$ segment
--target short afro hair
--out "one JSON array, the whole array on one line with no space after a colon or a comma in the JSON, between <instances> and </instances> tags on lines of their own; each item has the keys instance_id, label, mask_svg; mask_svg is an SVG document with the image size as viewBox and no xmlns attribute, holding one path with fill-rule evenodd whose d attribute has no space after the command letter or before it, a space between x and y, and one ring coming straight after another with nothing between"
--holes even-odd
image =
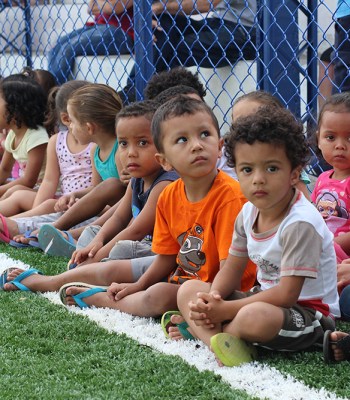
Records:
<instances>
[{"instance_id":1,"label":"short afro hair","mask_svg":"<svg viewBox=\"0 0 350 400\"><path fill-rule=\"evenodd\" d=\"M198 77L198 73L193 74L192 72L187 69L183 67L172 68L170 71L164 71L152 77L147 84L144 93L146 99L154 100L160 93L169 88L179 85L179 84L189 86L195 89L203 101L206 94L206 90L201 82Z\"/></svg>"}]
</instances>

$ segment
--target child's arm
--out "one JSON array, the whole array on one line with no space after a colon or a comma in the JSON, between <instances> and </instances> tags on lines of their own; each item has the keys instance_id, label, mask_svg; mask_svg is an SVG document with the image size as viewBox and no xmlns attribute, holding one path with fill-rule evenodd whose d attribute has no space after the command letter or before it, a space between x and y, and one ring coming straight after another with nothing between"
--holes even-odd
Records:
<instances>
[{"instance_id":1,"label":"child's arm","mask_svg":"<svg viewBox=\"0 0 350 400\"><path fill-rule=\"evenodd\" d=\"M140 291L144 291L151 286L164 280L176 267L176 259L177 255L157 255L155 259L147 271L141 276L137 282L131 284L119 283L114 283L108 288L107 293L111 299L117 301L129 295Z\"/></svg>"},{"instance_id":2,"label":"child's arm","mask_svg":"<svg viewBox=\"0 0 350 400\"><path fill-rule=\"evenodd\" d=\"M344 287L350 284L350 259L344 259L342 263L337 265L337 272L338 290L340 290L341 291Z\"/></svg>"},{"instance_id":3,"label":"child's arm","mask_svg":"<svg viewBox=\"0 0 350 400\"><path fill-rule=\"evenodd\" d=\"M113 13L118 14L124 13L126 9L130 8L133 4L133 0L108 0L110 1L102 0L90 0L89 5L89 11L92 15L96 16L102 13L104 13L108 15L112 15Z\"/></svg>"},{"instance_id":4,"label":"child's arm","mask_svg":"<svg viewBox=\"0 0 350 400\"><path fill-rule=\"evenodd\" d=\"M132 201L132 193L131 184L129 184L125 194L121 200L119 205L116 209L111 217L104 224L96 236L89 245L84 248L74 252L71 258L71 262L80 264L85 261L88 257L90 258L94 257L96 253L118 233L124 229L129 224L132 217L131 205Z\"/></svg>"},{"instance_id":5,"label":"child's arm","mask_svg":"<svg viewBox=\"0 0 350 400\"><path fill-rule=\"evenodd\" d=\"M49 199L54 198L59 183L60 173L59 166L56 151L56 147L57 135L53 135L49 140L47 150L47 161L45 170L45 174L42 182L40 185L33 204L33 208L42 204L45 200Z\"/></svg>"},{"instance_id":6,"label":"child's arm","mask_svg":"<svg viewBox=\"0 0 350 400\"><path fill-rule=\"evenodd\" d=\"M147 234L151 234L153 231L155 223L156 207L159 196L165 187L171 183L170 181L162 181L155 186L152 190L144 207L136 218L115 236L99 251L93 255L96 262L108 256L114 245L121 240L141 241ZM108 223L113 229L113 224ZM131 203L130 201L129 208L130 207Z\"/></svg>"},{"instance_id":7,"label":"child's arm","mask_svg":"<svg viewBox=\"0 0 350 400\"><path fill-rule=\"evenodd\" d=\"M126 186L128 185L131 179L131 175L129 173L122 164L120 158L120 157L118 149L115 154L115 161L117 168L119 176L120 181Z\"/></svg>"},{"instance_id":8,"label":"child's arm","mask_svg":"<svg viewBox=\"0 0 350 400\"><path fill-rule=\"evenodd\" d=\"M11 153L6 150L5 150L2 157L0 167L0 185L2 185L7 179L11 177L12 169L15 162L15 161Z\"/></svg>"},{"instance_id":9,"label":"child's arm","mask_svg":"<svg viewBox=\"0 0 350 400\"><path fill-rule=\"evenodd\" d=\"M347 233L343 233L334 238L334 241L338 244L339 244L342 249L343 249L345 253L349 255L350 253L350 232L345 232Z\"/></svg>"},{"instance_id":10,"label":"child's arm","mask_svg":"<svg viewBox=\"0 0 350 400\"><path fill-rule=\"evenodd\" d=\"M0 187L0 197L11 187L17 185L21 185L25 186L29 188L33 188L37 182L39 174L43 164L46 153L47 143L43 143L31 149L28 153L28 158L26 168L23 176L15 180L8 183L4 184Z\"/></svg>"},{"instance_id":11,"label":"child's arm","mask_svg":"<svg viewBox=\"0 0 350 400\"><path fill-rule=\"evenodd\" d=\"M92 259L91 262L95 262L107 257L115 244L121 240L125 240L140 241L148 234L152 233L154 228L157 202L159 196L165 187L172 182L168 181L161 181L152 190L143 209L133 221L131 211L132 197L131 186L129 185L126 193L122 199L120 205L110 219L105 223L100 231L90 245L83 249L75 252L76 258L84 261L88 257ZM129 220L124 219L124 225L122 228L121 224L123 217L129 215ZM80 263L77 259L72 261Z\"/></svg>"}]
</instances>

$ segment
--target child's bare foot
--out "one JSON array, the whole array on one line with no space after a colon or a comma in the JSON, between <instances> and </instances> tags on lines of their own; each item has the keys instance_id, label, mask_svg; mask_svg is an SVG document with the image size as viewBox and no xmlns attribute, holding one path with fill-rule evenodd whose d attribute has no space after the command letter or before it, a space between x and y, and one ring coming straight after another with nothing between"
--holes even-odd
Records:
<instances>
[{"instance_id":1,"label":"child's bare foot","mask_svg":"<svg viewBox=\"0 0 350 400\"><path fill-rule=\"evenodd\" d=\"M181 332L178 325L183 324L187 324L183 316L181 315L172 315L171 318L171 322L173 325L174 326L170 326L168 330L169 336L172 340L175 340L186 339ZM190 329L186 328L189 331L187 332L191 332Z\"/></svg>"},{"instance_id":2,"label":"child's bare foot","mask_svg":"<svg viewBox=\"0 0 350 400\"><path fill-rule=\"evenodd\" d=\"M0 287L5 291L13 291L17 290L28 291L37 291L38 289L34 287L39 277L40 281L47 279L47 277L42 276L41 272L33 268L25 270L21 268L11 267L4 270L0 276ZM24 283L21 282L24 281Z\"/></svg>"},{"instance_id":3,"label":"child's bare foot","mask_svg":"<svg viewBox=\"0 0 350 400\"><path fill-rule=\"evenodd\" d=\"M173 340L178 340L182 339L187 340L195 340L189 328L189 326L182 315L177 311L169 311L163 314L161 322L162 328L166 336Z\"/></svg>"},{"instance_id":4,"label":"child's bare foot","mask_svg":"<svg viewBox=\"0 0 350 400\"><path fill-rule=\"evenodd\" d=\"M38 241L37 236L39 231L37 230L35 230L29 233L28 231L26 234L17 234L13 236L13 241L24 244L29 244L29 242Z\"/></svg>"},{"instance_id":5,"label":"child's bare foot","mask_svg":"<svg viewBox=\"0 0 350 400\"><path fill-rule=\"evenodd\" d=\"M6 283L4 283L3 290L6 291L12 291L19 290L16 286L10 283L13 280L23 272L26 271L23 269L14 267L7 270L8 271L6 276L7 276Z\"/></svg>"},{"instance_id":6,"label":"child's bare foot","mask_svg":"<svg viewBox=\"0 0 350 400\"><path fill-rule=\"evenodd\" d=\"M64 305L71 306L77 306L81 308L88 308L92 306L98 307L102 307L111 308L111 301L107 295L105 287L100 287L83 283L78 282L74 282L62 286L59 292L61 301Z\"/></svg>"},{"instance_id":7,"label":"child's bare foot","mask_svg":"<svg viewBox=\"0 0 350 400\"><path fill-rule=\"evenodd\" d=\"M331 333L330 334L331 349L333 350L334 357L335 361L341 361L349 359L350 343L350 337L348 333L336 331ZM344 347L347 342L347 348L344 348ZM343 339L342 343L340 340ZM344 338L348 338L349 339L344 339ZM341 344L343 343L344 345Z\"/></svg>"}]
</instances>

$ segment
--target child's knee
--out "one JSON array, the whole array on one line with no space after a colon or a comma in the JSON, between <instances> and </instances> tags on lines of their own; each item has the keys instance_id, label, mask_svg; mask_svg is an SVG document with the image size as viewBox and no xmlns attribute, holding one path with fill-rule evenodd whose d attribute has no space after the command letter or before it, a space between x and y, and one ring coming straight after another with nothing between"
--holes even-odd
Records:
<instances>
[{"instance_id":1,"label":"child's knee","mask_svg":"<svg viewBox=\"0 0 350 400\"><path fill-rule=\"evenodd\" d=\"M191 299L195 297L196 299L198 291L199 292L209 292L210 288L210 284L207 283L199 280L187 280L189 281L183 283L179 288L177 298L179 303L187 302Z\"/></svg>"},{"instance_id":2,"label":"child's knee","mask_svg":"<svg viewBox=\"0 0 350 400\"><path fill-rule=\"evenodd\" d=\"M177 309L177 301L176 299L179 286L167 283L159 283L154 285L147 289L144 293L143 299L143 303L144 307L151 311L152 315L161 315L165 312L173 309Z\"/></svg>"},{"instance_id":3,"label":"child's knee","mask_svg":"<svg viewBox=\"0 0 350 400\"><path fill-rule=\"evenodd\" d=\"M247 305L241 308L237 314L235 318L235 322L241 326L246 326L251 327L260 325L261 322L267 321L270 315L270 311L266 308L266 303L260 302L256 302Z\"/></svg>"}]
</instances>

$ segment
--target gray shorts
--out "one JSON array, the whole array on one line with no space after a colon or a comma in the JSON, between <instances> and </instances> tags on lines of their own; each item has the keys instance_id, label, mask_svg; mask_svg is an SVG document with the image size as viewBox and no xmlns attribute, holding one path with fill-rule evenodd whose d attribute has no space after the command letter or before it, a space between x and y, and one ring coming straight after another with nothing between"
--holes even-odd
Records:
<instances>
[{"instance_id":1,"label":"gray shorts","mask_svg":"<svg viewBox=\"0 0 350 400\"><path fill-rule=\"evenodd\" d=\"M134 279L135 282L146 272L153 262L156 257L156 255L152 255L154 256L149 256L138 258L131 259L131 266L132 272Z\"/></svg>"},{"instance_id":2,"label":"gray shorts","mask_svg":"<svg viewBox=\"0 0 350 400\"><path fill-rule=\"evenodd\" d=\"M284 322L282 328L275 338L266 343L255 343L260 346L269 349L281 351L300 351L315 345L317 346L322 345L324 334L326 330L335 330L335 320L330 316L326 316L319 311L296 304L296 305L290 308L281 308L284 314ZM248 292L234 292L229 298L233 300L251 296L259 292L260 291L258 287L254 287Z\"/></svg>"},{"instance_id":3,"label":"gray shorts","mask_svg":"<svg viewBox=\"0 0 350 400\"><path fill-rule=\"evenodd\" d=\"M108 258L104 259L103 261L111 260L134 259L146 257L151 256L155 256L151 249L151 242L145 240L139 241L125 240L121 240L114 245L109 254ZM92 225L85 228L83 232L79 238L77 244L77 250L88 246L98 233L102 227L96 225Z\"/></svg>"},{"instance_id":4,"label":"gray shorts","mask_svg":"<svg viewBox=\"0 0 350 400\"><path fill-rule=\"evenodd\" d=\"M56 212L58 213L53 213L36 216L26 217L15 218L11 218L17 223L19 234L24 234L29 231L30 232L34 230L40 229L42 225L48 224L52 224L58 220L64 213L62 212ZM90 219L85 221L84 221L73 227L73 228L77 228L91 223L97 219L97 216Z\"/></svg>"}]
</instances>

